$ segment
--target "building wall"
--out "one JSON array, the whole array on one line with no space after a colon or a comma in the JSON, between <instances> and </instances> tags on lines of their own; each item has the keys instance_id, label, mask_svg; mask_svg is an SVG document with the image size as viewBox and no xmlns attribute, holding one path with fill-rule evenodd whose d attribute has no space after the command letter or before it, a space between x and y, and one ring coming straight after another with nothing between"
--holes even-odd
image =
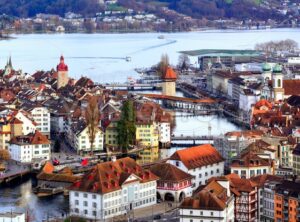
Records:
<instances>
[{"instance_id":1,"label":"building wall","mask_svg":"<svg viewBox=\"0 0 300 222\"><path fill-rule=\"evenodd\" d=\"M224 162L215 163L211 165L204 166L194 169L187 169L181 161L169 160L168 162L173 165L179 168L185 172L194 176L194 179L192 180L193 186L192 186L194 191L196 189L201 185L205 185L210 178L212 177L216 177L224 175Z\"/></svg>"},{"instance_id":2,"label":"building wall","mask_svg":"<svg viewBox=\"0 0 300 222\"><path fill-rule=\"evenodd\" d=\"M162 84L162 93L163 95L172 96L176 96L176 82L174 81L164 81Z\"/></svg>"},{"instance_id":3,"label":"building wall","mask_svg":"<svg viewBox=\"0 0 300 222\"><path fill-rule=\"evenodd\" d=\"M283 212L283 207L284 201L283 196L279 195L275 193L274 198L274 218L276 222L278 221L278 222L282 220L283 220L284 217Z\"/></svg>"},{"instance_id":4,"label":"building wall","mask_svg":"<svg viewBox=\"0 0 300 222\"><path fill-rule=\"evenodd\" d=\"M91 150L91 144L89 138L88 127L85 128L80 134L76 135L74 135L75 137L75 148L77 151L78 152L90 152ZM104 136L103 132L99 129L97 129L97 133L96 133L93 147L93 151L103 151L104 141Z\"/></svg>"},{"instance_id":5,"label":"building wall","mask_svg":"<svg viewBox=\"0 0 300 222\"><path fill-rule=\"evenodd\" d=\"M68 71L60 71L58 72L57 87L58 89L67 85L69 80L68 75Z\"/></svg>"},{"instance_id":6,"label":"building wall","mask_svg":"<svg viewBox=\"0 0 300 222\"><path fill-rule=\"evenodd\" d=\"M157 125L159 137L159 142L166 144L164 143L170 143L171 141L171 130L170 123L169 123L161 122L163 123L158 123L158 127Z\"/></svg>"},{"instance_id":7,"label":"building wall","mask_svg":"<svg viewBox=\"0 0 300 222\"><path fill-rule=\"evenodd\" d=\"M106 127L105 136L105 144L111 146L117 147L118 146L118 142L117 138L118 134L116 127L117 127L117 122L111 122L107 128Z\"/></svg>"},{"instance_id":8,"label":"building wall","mask_svg":"<svg viewBox=\"0 0 300 222\"><path fill-rule=\"evenodd\" d=\"M293 154L293 173L296 175L300 176L300 155Z\"/></svg>"},{"instance_id":9,"label":"building wall","mask_svg":"<svg viewBox=\"0 0 300 222\"><path fill-rule=\"evenodd\" d=\"M32 145L23 145L11 144L9 147L9 151L12 159L19 162L26 163L30 163L32 159Z\"/></svg>"},{"instance_id":10,"label":"building wall","mask_svg":"<svg viewBox=\"0 0 300 222\"><path fill-rule=\"evenodd\" d=\"M17 215L14 215L14 213L12 214L13 216L8 215L11 213L6 213L8 214L4 216L0 214L0 221L3 222L25 222L25 213Z\"/></svg>"},{"instance_id":11,"label":"building wall","mask_svg":"<svg viewBox=\"0 0 300 222\"><path fill-rule=\"evenodd\" d=\"M260 175L265 174L273 174L272 170L270 166L260 166L258 167L231 167L231 173L233 173L237 174L242 178L249 179L251 177Z\"/></svg>"},{"instance_id":12,"label":"building wall","mask_svg":"<svg viewBox=\"0 0 300 222\"><path fill-rule=\"evenodd\" d=\"M50 125L50 113L48 109L44 107L35 107L31 112L31 114L33 118L37 125L36 127L42 134L47 136L49 139L50 135L50 130L51 132Z\"/></svg>"},{"instance_id":13,"label":"building wall","mask_svg":"<svg viewBox=\"0 0 300 222\"><path fill-rule=\"evenodd\" d=\"M136 139L137 143L141 146L150 147L158 147L159 145L158 137L158 133L154 123L150 124L137 124L136 127Z\"/></svg>"},{"instance_id":14,"label":"building wall","mask_svg":"<svg viewBox=\"0 0 300 222\"><path fill-rule=\"evenodd\" d=\"M134 182L128 183L122 186L122 189L112 192L104 194L99 194L84 192L70 191L69 203L71 215L74 215L90 219L98 219L111 218L115 216L122 215L134 209L142 208L148 206L156 204L156 181L152 181L145 183L141 183L138 181ZM133 176L135 178L128 178L134 180L137 178Z\"/></svg>"},{"instance_id":15,"label":"building wall","mask_svg":"<svg viewBox=\"0 0 300 222\"><path fill-rule=\"evenodd\" d=\"M36 127L31 120L26 117L25 115L20 112L19 111L15 117L21 121L23 122L23 127L22 129L23 135L27 135L31 133L34 133L36 131Z\"/></svg>"}]
</instances>

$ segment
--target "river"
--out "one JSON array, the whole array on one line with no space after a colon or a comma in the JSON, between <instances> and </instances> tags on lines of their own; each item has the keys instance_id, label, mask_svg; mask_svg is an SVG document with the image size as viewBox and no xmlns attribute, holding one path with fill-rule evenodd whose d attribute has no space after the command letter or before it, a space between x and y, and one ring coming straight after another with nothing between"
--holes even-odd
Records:
<instances>
[{"instance_id":1,"label":"river","mask_svg":"<svg viewBox=\"0 0 300 222\"><path fill-rule=\"evenodd\" d=\"M213 31L164 34L165 39L158 39L159 33L119 34L40 34L16 35L14 39L0 41L0 67L4 67L9 55L11 55L14 68L21 69L25 72L32 73L37 70L49 70L57 65L60 55L64 54L66 62L69 66L69 71L71 77L78 78L81 76L87 76L96 82L104 83L115 82L125 82L129 76L139 78L138 74L134 72L134 68L139 68L148 67L158 62L162 54L167 53L172 64L176 64L181 50L191 50L204 48L219 49L252 49L256 43L273 40L292 39L300 43L300 29L279 29L277 30L239 31ZM41 222L48 212L49 215L60 215L63 210L67 209L67 201L63 196L47 199L38 199L31 191L31 181L29 180L21 185L0 189L0 212L5 212L13 210L30 211L35 217L34 221ZM213 116L187 117L176 116L176 126L174 130L174 134L179 135L206 135L209 133L216 135L230 131L239 129L237 126L220 117L212 115ZM129 55L132 59L131 62L126 62L123 58ZM196 62L196 57L191 60Z\"/></svg>"}]
</instances>

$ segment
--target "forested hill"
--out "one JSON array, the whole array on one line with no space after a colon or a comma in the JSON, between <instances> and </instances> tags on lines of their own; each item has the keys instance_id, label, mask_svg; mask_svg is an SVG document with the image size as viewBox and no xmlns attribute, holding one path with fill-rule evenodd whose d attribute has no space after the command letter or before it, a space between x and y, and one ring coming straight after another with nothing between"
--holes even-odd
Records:
<instances>
[{"instance_id":1,"label":"forested hill","mask_svg":"<svg viewBox=\"0 0 300 222\"><path fill-rule=\"evenodd\" d=\"M72 12L79 13L83 15L93 15L100 11L99 0L0 0L0 14L6 14L11 16L24 17L32 17L39 13L57 14L63 16L67 12L71 11Z\"/></svg>"},{"instance_id":2,"label":"forested hill","mask_svg":"<svg viewBox=\"0 0 300 222\"><path fill-rule=\"evenodd\" d=\"M256 19L281 18L283 17L271 9L281 2L281 0L119 0L119 4L126 7L141 10L150 11L153 13L159 14L161 7L167 7L183 14L196 18L216 19L229 18L244 19L249 18ZM8 15L20 17L32 17L39 13L57 14L63 16L65 13L70 11L75 13L79 13L85 16L94 14L102 10L98 0L0 0L0 14L4 13Z\"/></svg>"}]
</instances>

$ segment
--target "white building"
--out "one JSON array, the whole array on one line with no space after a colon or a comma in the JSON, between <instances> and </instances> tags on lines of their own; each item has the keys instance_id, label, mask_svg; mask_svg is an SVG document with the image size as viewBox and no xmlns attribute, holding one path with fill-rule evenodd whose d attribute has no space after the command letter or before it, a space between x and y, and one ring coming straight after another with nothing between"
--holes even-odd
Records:
<instances>
[{"instance_id":1,"label":"white building","mask_svg":"<svg viewBox=\"0 0 300 222\"><path fill-rule=\"evenodd\" d=\"M193 176L194 176L193 183L193 190L195 190L198 186L206 184L208 180L212 177L222 176L224 173L224 159L220 154L213 146L209 144L201 145L176 151L170 158L168 162L177 167L183 171Z\"/></svg>"},{"instance_id":2,"label":"white building","mask_svg":"<svg viewBox=\"0 0 300 222\"><path fill-rule=\"evenodd\" d=\"M23 122L23 124L22 131L23 135L27 135L36 131L36 126L33 119L31 119L30 114L23 110L19 111L18 110L15 114L15 118L16 118L22 122Z\"/></svg>"},{"instance_id":3,"label":"white building","mask_svg":"<svg viewBox=\"0 0 300 222\"><path fill-rule=\"evenodd\" d=\"M48 108L41 106L37 106L28 110L31 114L33 119L36 124L36 129L42 133L42 134L48 136L46 137L50 138L50 113L48 109Z\"/></svg>"},{"instance_id":4,"label":"white building","mask_svg":"<svg viewBox=\"0 0 300 222\"><path fill-rule=\"evenodd\" d=\"M132 210L156 204L156 182L159 178L149 171L144 170L132 159L128 157L116 160L113 157L113 161L101 163L94 167L90 172L85 175L81 181L75 183L70 189L69 195L70 213L71 215L78 216L89 219L100 219L102 220L127 213Z\"/></svg>"},{"instance_id":5,"label":"white building","mask_svg":"<svg viewBox=\"0 0 300 222\"><path fill-rule=\"evenodd\" d=\"M171 164L167 163L159 163L151 166L149 170L160 178L157 182L157 198L164 201L180 202L186 197L192 196L192 182L193 176L181 170L175 166Z\"/></svg>"},{"instance_id":6,"label":"white building","mask_svg":"<svg viewBox=\"0 0 300 222\"><path fill-rule=\"evenodd\" d=\"M243 154L237 159L233 160L230 166L231 172L232 173L239 175L242 179L248 179L252 177L264 174L273 174L273 161L270 157L270 159L266 159L262 158L250 150Z\"/></svg>"},{"instance_id":7,"label":"white building","mask_svg":"<svg viewBox=\"0 0 300 222\"><path fill-rule=\"evenodd\" d=\"M10 141L9 150L12 159L18 162L26 163L30 163L34 159L44 159L48 160L50 159L51 151L50 142L47 138L47 137L43 135L38 131L37 130L34 134L30 134L25 136L21 136L15 137Z\"/></svg>"},{"instance_id":8,"label":"white building","mask_svg":"<svg viewBox=\"0 0 300 222\"><path fill-rule=\"evenodd\" d=\"M190 198L186 198L181 205L179 209L179 214L180 222L201 222L205 221L210 222L234 222L234 196L230 194L229 181L222 181L222 185L216 181L212 181L197 193Z\"/></svg>"},{"instance_id":9,"label":"white building","mask_svg":"<svg viewBox=\"0 0 300 222\"><path fill-rule=\"evenodd\" d=\"M18 213L12 212L8 212L6 213L0 213L0 222L25 222L25 213Z\"/></svg>"},{"instance_id":10,"label":"white building","mask_svg":"<svg viewBox=\"0 0 300 222\"><path fill-rule=\"evenodd\" d=\"M171 127L169 122L159 122L158 125L158 134L159 138L158 139L161 144L170 144L171 140Z\"/></svg>"},{"instance_id":11,"label":"white building","mask_svg":"<svg viewBox=\"0 0 300 222\"><path fill-rule=\"evenodd\" d=\"M77 153L87 153L92 151L94 152L98 152L103 151L104 145L104 134L102 130L97 126L95 129L95 136L94 140L93 147L91 147L89 128L83 121L74 124L70 127L66 127L67 129L67 138L66 138L71 146L73 146Z\"/></svg>"}]
</instances>

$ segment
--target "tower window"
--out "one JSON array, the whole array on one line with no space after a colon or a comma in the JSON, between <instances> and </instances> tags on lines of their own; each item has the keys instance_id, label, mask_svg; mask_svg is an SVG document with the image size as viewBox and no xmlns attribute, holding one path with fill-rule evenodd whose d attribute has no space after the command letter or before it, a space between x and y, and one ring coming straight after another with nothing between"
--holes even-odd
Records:
<instances>
[{"instance_id":1,"label":"tower window","mask_svg":"<svg viewBox=\"0 0 300 222\"><path fill-rule=\"evenodd\" d=\"M281 79L278 79L277 82L277 87L280 88L281 86Z\"/></svg>"}]
</instances>

